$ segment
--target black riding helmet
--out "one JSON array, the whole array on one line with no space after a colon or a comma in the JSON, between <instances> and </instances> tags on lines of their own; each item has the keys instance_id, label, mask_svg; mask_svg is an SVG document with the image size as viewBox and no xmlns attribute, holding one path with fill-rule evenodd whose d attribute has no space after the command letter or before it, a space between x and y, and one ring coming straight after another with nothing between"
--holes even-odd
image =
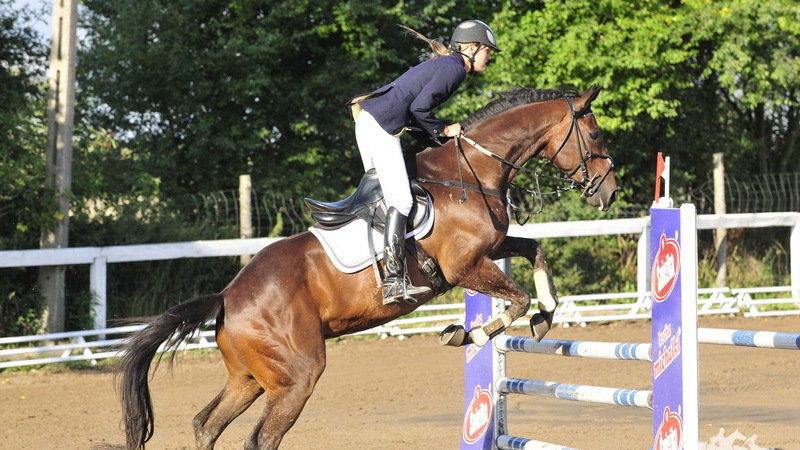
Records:
<instances>
[{"instance_id":1,"label":"black riding helmet","mask_svg":"<svg viewBox=\"0 0 800 450\"><path fill-rule=\"evenodd\" d=\"M458 25L453 32L450 42L450 48L453 50L458 50L458 43L470 43L475 42L490 47L493 51L501 52L496 43L495 35L490 27L483 22L478 20L467 20Z\"/></svg>"}]
</instances>

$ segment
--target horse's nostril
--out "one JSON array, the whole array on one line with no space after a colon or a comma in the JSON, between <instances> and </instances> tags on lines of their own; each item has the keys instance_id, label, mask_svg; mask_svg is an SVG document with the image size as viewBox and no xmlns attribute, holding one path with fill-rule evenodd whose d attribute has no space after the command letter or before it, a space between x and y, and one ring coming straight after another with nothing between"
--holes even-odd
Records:
<instances>
[{"instance_id":1,"label":"horse's nostril","mask_svg":"<svg viewBox=\"0 0 800 450\"><path fill-rule=\"evenodd\" d=\"M617 190L615 189L611 194L609 197L608 202L608 206L609 206L614 203L617 194Z\"/></svg>"}]
</instances>

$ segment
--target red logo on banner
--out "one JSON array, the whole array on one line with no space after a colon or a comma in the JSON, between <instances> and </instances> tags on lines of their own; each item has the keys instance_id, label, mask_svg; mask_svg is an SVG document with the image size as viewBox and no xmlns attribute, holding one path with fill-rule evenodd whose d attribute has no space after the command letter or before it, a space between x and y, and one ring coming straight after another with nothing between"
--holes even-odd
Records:
<instances>
[{"instance_id":1,"label":"red logo on banner","mask_svg":"<svg viewBox=\"0 0 800 450\"><path fill-rule=\"evenodd\" d=\"M680 249L677 240L673 238L667 238L663 233L660 238L659 247L653 262L651 279L652 289L652 294L655 301L660 302L664 301L671 293L676 284L680 268Z\"/></svg>"},{"instance_id":2,"label":"red logo on banner","mask_svg":"<svg viewBox=\"0 0 800 450\"><path fill-rule=\"evenodd\" d=\"M472 444L478 441L487 431L491 422L493 405L491 393L487 389L483 389L476 385L473 397L465 414L463 425L462 436L465 443Z\"/></svg>"},{"instance_id":3,"label":"red logo on banner","mask_svg":"<svg viewBox=\"0 0 800 450\"><path fill-rule=\"evenodd\" d=\"M667 405L664 410L662 421L655 435L653 446L653 450L678 450L683 448L682 435L682 420L679 413L671 412Z\"/></svg>"},{"instance_id":4,"label":"red logo on banner","mask_svg":"<svg viewBox=\"0 0 800 450\"><path fill-rule=\"evenodd\" d=\"M466 293L470 296L475 296L478 292L474 290L470 289L466 289Z\"/></svg>"}]
</instances>

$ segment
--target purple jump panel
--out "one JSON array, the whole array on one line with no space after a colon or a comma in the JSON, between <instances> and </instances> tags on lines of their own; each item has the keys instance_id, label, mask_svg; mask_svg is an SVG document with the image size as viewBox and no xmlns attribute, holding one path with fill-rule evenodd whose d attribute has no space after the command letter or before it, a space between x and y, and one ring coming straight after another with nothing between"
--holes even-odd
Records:
<instances>
[{"instance_id":1,"label":"purple jump panel","mask_svg":"<svg viewBox=\"0 0 800 450\"><path fill-rule=\"evenodd\" d=\"M696 233L693 205L684 205L681 209L651 208L651 250L652 344L653 416L653 450L689 449L696 448L698 438L697 421L697 393L696 312Z\"/></svg>"},{"instance_id":2,"label":"purple jump panel","mask_svg":"<svg viewBox=\"0 0 800 450\"><path fill-rule=\"evenodd\" d=\"M491 342L482 347L471 344L465 347L465 375L464 416L463 420L461 450L467 450L485 449L490 450L494 448L495 432L495 389L493 385L494 372L493 367L494 355L493 346ZM492 316L492 298L474 291L467 290L465 294L465 328L469 330L482 324Z\"/></svg>"}]
</instances>

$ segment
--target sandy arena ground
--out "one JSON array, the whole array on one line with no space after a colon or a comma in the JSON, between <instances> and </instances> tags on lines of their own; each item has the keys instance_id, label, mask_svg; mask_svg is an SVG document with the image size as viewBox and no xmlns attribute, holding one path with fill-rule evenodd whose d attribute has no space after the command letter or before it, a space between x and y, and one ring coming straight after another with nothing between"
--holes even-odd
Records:
<instances>
[{"instance_id":1,"label":"sandy arena ground","mask_svg":"<svg viewBox=\"0 0 800 450\"><path fill-rule=\"evenodd\" d=\"M328 367L297 423L283 441L282 449L453 449L458 447L462 414L463 350L438 346L434 336L428 335L402 340L348 340L328 343ZM700 349L701 367L700 410L702 442L724 435L731 445L710 448L767 448L800 449L800 351L703 345ZM124 436L119 426L120 414L110 372L92 371L54 373L42 371L22 373L0 373L0 449L124 449ZM647 449L651 447L651 411L630 407L607 406L514 395L509 400L511 434L583 449ZM148 449L194 449L191 419L223 387L226 372L217 353L206 355L190 355L180 359L172 377L162 365L151 384L155 406L156 430ZM613 387L650 389L650 374L646 363L634 361L609 361L534 355L512 354L509 363L509 376ZM636 342L649 342L649 323L642 321L554 329L547 337L560 339ZM707 327L800 332L799 317L759 319L703 317L699 324ZM261 398L226 430L217 445L217 449L239 449L263 407ZM737 429L743 438L732 440Z\"/></svg>"}]
</instances>

